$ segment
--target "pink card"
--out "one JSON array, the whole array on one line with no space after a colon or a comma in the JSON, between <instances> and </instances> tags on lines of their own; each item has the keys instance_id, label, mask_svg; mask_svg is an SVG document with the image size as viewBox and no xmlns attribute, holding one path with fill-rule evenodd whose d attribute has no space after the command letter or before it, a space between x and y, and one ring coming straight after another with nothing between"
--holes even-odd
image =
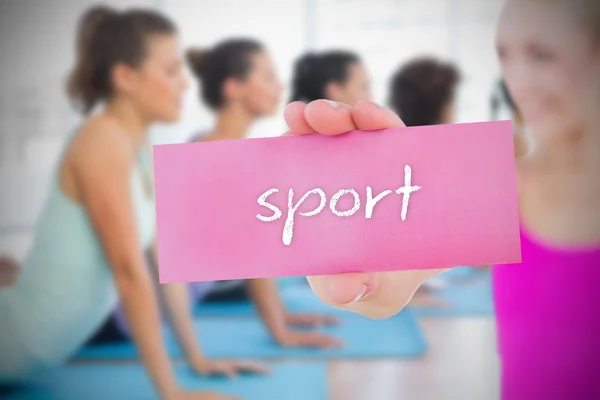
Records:
<instances>
[{"instance_id":1,"label":"pink card","mask_svg":"<svg viewBox=\"0 0 600 400\"><path fill-rule=\"evenodd\" d=\"M362 271L404 270L521 262L512 123L508 121L495 122L392 129L375 132L352 132L334 137L312 135L154 146L154 154L160 282L165 283L329 274Z\"/></svg>"}]
</instances>

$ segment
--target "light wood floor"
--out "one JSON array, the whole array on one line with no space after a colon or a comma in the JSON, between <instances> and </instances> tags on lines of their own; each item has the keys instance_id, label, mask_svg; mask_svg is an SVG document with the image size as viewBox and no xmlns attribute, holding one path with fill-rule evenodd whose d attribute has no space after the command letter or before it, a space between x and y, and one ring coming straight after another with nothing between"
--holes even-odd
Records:
<instances>
[{"instance_id":1,"label":"light wood floor","mask_svg":"<svg viewBox=\"0 0 600 400\"><path fill-rule=\"evenodd\" d=\"M415 360L397 360L342 361L331 363L329 375L331 400L495 400L499 398L499 364L496 352L494 319L490 318L447 318L445 319L422 319L422 325L429 342L429 351L423 358Z\"/></svg>"}]
</instances>

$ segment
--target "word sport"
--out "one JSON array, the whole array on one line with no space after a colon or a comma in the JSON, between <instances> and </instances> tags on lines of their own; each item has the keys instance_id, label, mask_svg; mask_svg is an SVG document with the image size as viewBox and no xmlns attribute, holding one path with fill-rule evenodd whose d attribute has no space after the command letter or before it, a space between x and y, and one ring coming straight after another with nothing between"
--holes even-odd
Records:
<instances>
[{"instance_id":1,"label":"word sport","mask_svg":"<svg viewBox=\"0 0 600 400\"><path fill-rule=\"evenodd\" d=\"M287 217L284 224L282 240L285 245L290 245L293 237L294 222L295 214L302 203L311 195L318 195L320 199L319 205L314 210L307 212L300 212L300 216L309 217L314 216L320 213L325 207L327 201L327 197L324 191L320 187L307 191L296 204L293 200L294 192L291 188L289 190L287 208ZM349 217L355 214L359 209L361 205L359 194L353 189L341 189L334 194L330 200L329 207L332 213L339 217ZM401 220L404 221L407 215L409 201L411 193L418 191L420 186L411 186L411 168L407 165L405 168L405 185L396 190L396 193L403 195L401 214ZM279 191L277 188L272 188L261 195L257 200L258 204L267 208L273 212L273 215L266 217L260 214L256 215L258 219L265 222L272 222L277 220L282 217L282 212L278 207L271 204L266 201L270 195ZM365 219L371 219L375 205L386 196L393 192L390 190L385 190L373 198L372 187L366 186L366 198ZM346 194L352 195L354 203L351 209L344 211L337 210L337 202Z\"/></svg>"}]
</instances>

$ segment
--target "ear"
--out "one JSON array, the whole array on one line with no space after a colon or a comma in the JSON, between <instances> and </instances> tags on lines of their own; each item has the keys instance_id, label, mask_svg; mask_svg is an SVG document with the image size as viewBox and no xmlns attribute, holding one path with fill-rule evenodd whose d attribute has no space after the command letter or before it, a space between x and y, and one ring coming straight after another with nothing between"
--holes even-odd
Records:
<instances>
[{"instance_id":1,"label":"ear","mask_svg":"<svg viewBox=\"0 0 600 400\"><path fill-rule=\"evenodd\" d=\"M113 67L111 74L111 79L113 87L118 92L131 92L134 88L138 80L137 71L129 66L121 63Z\"/></svg>"},{"instance_id":2,"label":"ear","mask_svg":"<svg viewBox=\"0 0 600 400\"><path fill-rule=\"evenodd\" d=\"M326 85L324 92L326 98L330 100L336 101L340 101L345 98L344 93L344 86L337 82L331 82Z\"/></svg>"},{"instance_id":3,"label":"ear","mask_svg":"<svg viewBox=\"0 0 600 400\"><path fill-rule=\"evenodd\" d=\"M231 77L226 79L223 85L223 94L225 101L238 101L243 95L243 88L244 90L243 84L240 80Z\"/></svg>"},{"instance_id":4,"label":"ear","mask_svg":"<svg viewBox=\"0 0 600 400\"><path fill-rule=\"evenodd\" d=\"M455 106L454 101L450 101L443 107L441 115L441 119L440 123L445 124L451 124L454 122L455 112Z\"/></svg>"}]
</instances>

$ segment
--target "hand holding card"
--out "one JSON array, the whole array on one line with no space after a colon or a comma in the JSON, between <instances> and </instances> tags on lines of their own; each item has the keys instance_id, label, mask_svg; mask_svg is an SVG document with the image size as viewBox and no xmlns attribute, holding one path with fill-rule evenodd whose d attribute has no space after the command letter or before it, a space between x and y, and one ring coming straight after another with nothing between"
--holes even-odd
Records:
<instances>
[{"instance_id":1,"label":"hand holding card","mask_svg":"<svg viewBox=\"0 0 600 400\"><path fill-rule=\"evenodd\" d=\"M388 130L373 133L363 132L403 126L401 121L390 111L367 101L353 107L318 100L308 105L293 103L285 110L291 133L335 135L352 130L362 130L333 139L320 136L249 140L155 147L155 160L160 278L162 283L202 280L236 279L300 275L323 275L310 279L311 285L325 302L377 317L391 314L399 310L422 282L443 268L469 263L515 262L520 260L515 174L510 123L500 123Z\"/></svg>"},{"instance_id":2,"label":"hand holding card","mask_svg":"<svg viewBox=\"0 0 600 400\"><path fill-rule=\"evenodd\" d=\"M371 318L386 318L399 312L407 305L419 286L430 278L447 270L445 269L432 269L430 270L398 271L371 273L353 273L307 277L314 292L322 301L334 307L358 313ZM390 110L369 102L360 102L351 108L339 103L333 107L325 101L316 101L307 105L297 102L289 104L285 111L285 118L292 134L316 134L337 135L356 129L370 131L405 126L399 117Z\"/></svg>"}]
</instances>

